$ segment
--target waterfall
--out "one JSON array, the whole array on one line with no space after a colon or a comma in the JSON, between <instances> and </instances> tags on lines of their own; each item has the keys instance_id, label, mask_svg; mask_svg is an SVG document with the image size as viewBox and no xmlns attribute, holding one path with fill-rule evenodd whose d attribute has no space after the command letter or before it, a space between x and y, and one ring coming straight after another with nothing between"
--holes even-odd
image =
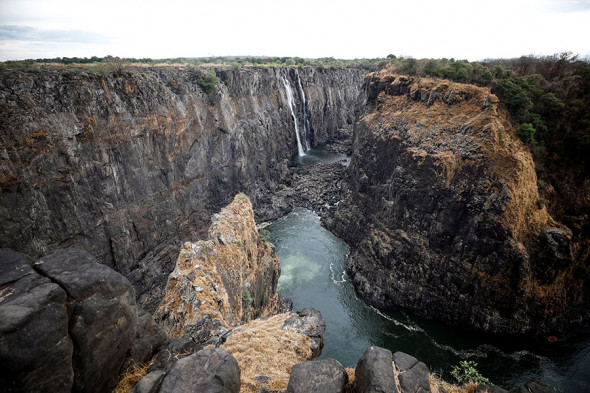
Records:
<instances>
[{"instance_id":1,"label":"waterfall","mask_svg":"<svg viewBox=\"0 0 590 393\"><path fill-rule=\"evenodd\" d=\"M297 76L298 84L299 88L302 99L303 107L304 121L303 126L304 124L304 133L306 144L306 150L310 150L310 123L308 118L307 109L307 103L305 93L302 87L301 80L299 75L297 72Z\"/></svg>"},{"instance_id":2,"label":"waterfall","mask_svg":"<svg viewBox=\"0 0 590 393\"><path fill-rule=\"evenodd\" d=\"M296 109L292 91L291 87L289 82L285 76L282 77L283 82L287 95L288 102L292 115L294 122L298 151L298 155L301 156L305 155L301 142L299 132L299 128L296 113Z\"/></svg>"}]
</instances>

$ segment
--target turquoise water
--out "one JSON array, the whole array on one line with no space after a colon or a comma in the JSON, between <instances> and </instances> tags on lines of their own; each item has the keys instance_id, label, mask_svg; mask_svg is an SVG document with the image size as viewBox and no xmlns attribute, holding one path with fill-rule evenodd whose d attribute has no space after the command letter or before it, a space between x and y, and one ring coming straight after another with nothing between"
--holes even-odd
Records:
<instances>
[{"instance_id":1,"label":"turquoise water","mask_svg":"<svg viewBox=\"0 0 590 393\"><path fill-rule=\"evenodd\" d=\"M346 366L354 366L366 348L371 345L378 345L394 351L401 351L411 354L427 364L432 371L439 371L446 380L453 381L449 374L451 367L461 360L472 360L478 363L478 370L495 384L510 390L534 378L565 392L590 392L590 331L579 333L576 337L551 343L544 339L526 341L492 338L455 329L436 322L422 319L398 312L382 312L368 306L356 296L345 272L345 266L350 247L321 226L319 217L313 212L297 208L291 213L267 226L269 240L275 244L282 271L279 283L279 294L293 300L294 308L314 307L321 312L327 324L324 347L321 358L335 358Z\"/></svg>"},{"instance_id":2,"label":"turquoise water","mask_svg":"<svg viewBox=\"0 0 590 393\"><path fill-rule=\"evenodd\" d=\"M350 163L350 157L344 154L332 152L329 147L329 143L324 143L316 146L305 152L305 155L301 156L296 156L294 160L298 163L305 165L311 165L319 163L330 164L334 163L339 162L346 166Z\"/></svg>"}]
</instances>

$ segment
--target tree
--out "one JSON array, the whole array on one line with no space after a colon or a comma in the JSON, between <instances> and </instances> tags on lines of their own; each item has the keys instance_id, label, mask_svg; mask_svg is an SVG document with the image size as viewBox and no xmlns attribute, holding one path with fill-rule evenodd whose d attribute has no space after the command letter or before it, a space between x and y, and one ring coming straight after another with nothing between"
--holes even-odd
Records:
<instances>
[{"instance_id":1,"label":"tree","mask_svg":"<svg viewBox=\"0 0 590 393\"><path fill-rule=\"evenodd\" d=\"M433 76L437 75L438 65L437 61L432 59L427 61L423 68L423 72L427 75Z\"/></svg>"},{"instance_id":2,"label":"tree","mask_svg":"<svg viewBox=\"0 0 590 393\"><path fill-rule=\"evenodd\" d=\"M468 74L466 69L462 67L458 69L454 76L454 79L457 80L462 81L466 81L468 78Z\"/></svg>"},{"instance_id":3,"label":"tree","mask_svg":"<svg viewBox=\"0 0 590 393\"><path fill-rule=\"evenodd\" d=\"M387 54L387 59L392 59L390 60L396 59L396 56L393 54L389 54L388 56Z\"/></svg>"},{"instance_id":4,"label":"tree","mask_svg":"<svg viewBox=\"0 0 590 393\"><path fill-rule=\"evenodd\" d=\"M531 123L525 123L523 124L522 124L517 132L517 135L525 145L528 145L534 141L534 136L536 131Z\"/></svg>"},{"instance_id":5,"label":"tree","mask_svg":"<svg viewBox=\"0 0 590 393\"><path fill-rule=\"evenodd\" d=\"M416 59L409 57L411 58L404 59L403 63L402 64L402 70L406 73L412 75L416 73L418 63Z\"/></svg>"}]
</instances>

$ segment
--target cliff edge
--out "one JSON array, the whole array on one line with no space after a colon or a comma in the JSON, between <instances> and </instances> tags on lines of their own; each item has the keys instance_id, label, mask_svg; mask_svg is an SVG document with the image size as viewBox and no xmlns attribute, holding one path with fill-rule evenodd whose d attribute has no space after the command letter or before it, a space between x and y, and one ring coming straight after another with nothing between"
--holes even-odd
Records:
<instances>
[{"instance_id":1,"label":"cliff edge","mask_svg":"<svg viewBox=\"0 0 590 393\"><path fill-rule=\"evenodd\" d=\"M356 126L352 161L347 174L350 188L334 217L326 223L354 248L347 267L356 290L365 300L376 307L405 309L424 317L439 319L451 324L497 333L521 333L559 328L581 316L572 311L582 302L582 279L575 277L571 249L571 232L554 221L540 204L532 156L510 131L508 118L498 105L498 100L488 89L442 80L397 75L386 69L367 75L366 83L368 103Z\"/></svg>"}]
</instances>

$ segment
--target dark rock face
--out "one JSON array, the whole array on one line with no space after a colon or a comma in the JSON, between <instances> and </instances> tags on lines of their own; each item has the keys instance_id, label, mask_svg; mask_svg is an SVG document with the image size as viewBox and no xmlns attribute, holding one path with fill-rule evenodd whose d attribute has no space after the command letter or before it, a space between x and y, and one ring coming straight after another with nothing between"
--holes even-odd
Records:
<instances>
[{"instance_id":1,"label":"dark rock face","mask_svg":"<svg viewBox=\"0 0 590 393\"><path fill-rule=\"evenodd\" d=\"M343 366L335 359L320 360L305 362L293 366L287 389L287 393L343 393L348 380L348 376Z\"/></svg>"},{"instance_id":2,"label":"dark rock face","mask_svg":"<svg viewBox=\"0 0 590 393\"><path fill-rule=\"evenodd\" d=\"M283 330L290 329L294 329L300 333L310 337L311 341L310 345L312 353L312 358L315 358L319 356L323 347L323 337L326 327L326 323L321 314L318 310L311 308L305 308L299 311L285 321L282 327Z\"/></svg>"},{"instance_id":3,"label":"dark rock face","mask_svg":"<svg viewBox=\"0 0 590 393\"><path fill-rule=\"evenodd\" d=\"M342 186L345 195L333 218L326 220L326 225L353 247L347 267L352 282L360 296L378 308L407 310L424 317L438 319L448 323L495 333L521 333L551 329L580 317L574 306L581 303L581 281L572 274L570 236L567 229L557 224L537 205L538 195L533 161L530 155L513 135L504 129L504 118L498 107L498 100L485 89L450 82L392 75L385 71L367 77L367 94L369 101L356 127L352 158L347 175L349 186Z\"/></svg>"},{"instance_id":4,"label":"dark rock face","mask_svg":"<svg viewBox=\"0 0 590 393\"><path fill-rule=\"evenodd\" d=\"M394 365L398 372L398 376L397 376L402 393L411 392L420 392L427 393L431 392L430 385L430 377L428 367L423 362L419 362L416 358L401 352L396 352L393 356Z\"/></svg>"},{"instance_id":5,"label":"dark rock face","mask_svg":"<svg viewBox=\"0 0 590 393\"><path fill-rule=\"evenodd\" d=\"M359 70L278 69L266 67L216 71L223 81L213 93L206 94L197 82L203 72L159 68L124 71L116 74L99 75L76 71L29 73L8 71L0 75L0 135L5 153L0 159L0 246L10 247L37 257L56 247L73 246L87 250L100 262L116 269L132 282L142 303L149 312L157 306L167 276L173 268L181 242L204 234L211 216L241 190L249 195L255 207L272 206L270 195L288 174L290 160L296 149L293 121L282 81L283 76L292 82L300 125L303 121L301 92L297 87L300 80L306 94L312 145L339 136L354 122L358 96L364 72ZM285 212L269 207L260 209L260 220L275 218Z\"/></svg>"},{"instance_id":6,"label":"dark rock face","mask_svg":"<svg viewBox=\"0 0 590 393\"><path fill-rule=\"evenodd\" d=\"M68 293L68 306L71 311L69 326L69 334L76 349L72 360L75 373L73 390L82 392L102 392L109 388L118 374L130 345L135 339L137 320L134 289L126 278L104 265L99 264L88 252L75 249L61 249L50 253L33 264L35 269L43 275L49 277Z\"/></svg>"},{"instance_id":7,"label":"dark rock face","mask_svg":"<svg viewBox=\"0 0 590 393\"><path fill-rule=\"evenodd\" d=\"M475 392L478 393L508 393L508 391L500 387L493 385L478 385Z\"/></svg>"},{"instance_id":8,"label":"dark rock face","mask_svg":"<svg viewBox=\"0 0 590 393\"><path fill-rule=\"evenodd\" d=\"M0 385L3 392L55 392L70 391L74 380L72 364L73 344L68 332L68 315L66 305L67 294L59 285L47 278L39 275L28 265L20 254L8 249L0 249Z\"/></svg>"},{"instance_id":9,"label":"dark rock face","mask_svg":"<svg viewBox=\"0 0 590 393\"><path fill-rule=\"evenodd\" d=\"M543 384L537 380L533 379L522 386L518 388L511 391L511 393L551 393L556 391L548 386Z\"/></svg>"},{"instance_id":10,"label":"dark rock face","mask_svg":"<svg viewBox=\"0 0 590 393\"><path fill-rule=\"evenodd\" d=\"M396 393L398 392L395 381L395 376L393 370L392 356L391 351L383 348L372 346L366 350L358 361L355 372L355 379L356 383L355 392L360 393L383 393L387 392Z\"/></svg>"},{"instance_id":11,"label":"dark rock face","mask_svg":"<svg viewBox=\"0 0 590 393\"><path fill-rule=\"evenodd\" d=\"M177 361L185 357L189 356L202 349L203 349L203 346L196 343L188 337L182 337L178 338L169 339L161 346L159 351L155 357L153 363L148 370L149 374L155 371L163 371L168 372Z\"/></svg>"},{"instance_id":12,"label":"dark rock face","mask_svg":"<svg viewBox=\"0 0 590 393\"><path fill-rule=\"evenodd\" d=\"M131 349L131 354L130 359L137 364L143 363L149 360L150 356L154 353L166 342L167 338L166 334L163 328L155 322L151 315L142 309L138 309L138 319L137 330L135 339L135 343Z\"/></svg>"},{"instance_id":13,"label":"dark rock face","mask_svg":"<svg viewBox=\"0 0 590 393\"><path fill-rule=\"evenodd\" d=\"M236 360L228 353L221 349L212 349L210 350L203 350L177 361L169 372L162 379L162 372L150 373L138 383L131 392L157 392L164 393L187 392L230 393L238 393L240 389L240 369ZM157 387L161 379L161 386Z\"/></svg>"},{"instance_id":14,"label":"dark rock face","mask_svg":"<svg viewBox=\"0 0 590 393\"><path fill-rule=\"evenodd\" d=\"M137 351L131 355L144 360L162 340L162 330L147 320L142 321L142 328L137 332L138 323L134 289L126 278L104 265L99 264L87 251L69 248L57 250L36 261L31 268L22 256L10 250L0 250L1 289L0 306L1 325L0 348L1 378L3 387L8 391L46 391L103 392L112 388L129 351Z\"/></svg>"}]
</instances>

